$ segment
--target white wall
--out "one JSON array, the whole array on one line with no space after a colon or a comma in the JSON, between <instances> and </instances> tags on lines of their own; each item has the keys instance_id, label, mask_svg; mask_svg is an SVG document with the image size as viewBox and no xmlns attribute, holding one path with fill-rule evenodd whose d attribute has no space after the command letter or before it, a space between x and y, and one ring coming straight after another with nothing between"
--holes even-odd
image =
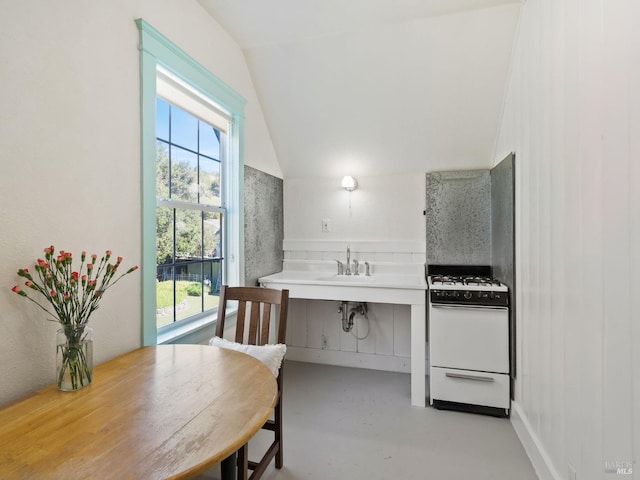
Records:
<instances>
[{"instance_id":1,"label":"white wall","mask_svg":"<svg viewBox=\"0 0 640 480\"><path fill-rule=\"evenodd\" d=\"M133 19L142 17L248 100L246 108L245 163L277 176L281 174L241 49L194 0L123 0L103 1L62 0L54 2L28 0L5 3L0 20L0 156L3 171L0 177L0 225L0 273L4 286L0 291L0 406L16 400L54 380L56 323L45 321L45 314L9 290L19 280L15 272L22 267L30 267L47 244L78 253L83 249L101 254L107 248L124 257L127 265L140 262L140 176L138 31ZM95 356L97 363L141 345L140 274L134 274L111 289L90 321L95 330Z\"/></svg>"},{"instance_id":2,"label":"white wall","mask_svg":"<svg viewBox=\"0 0 640 480\"><path fill-rule=\"evenodd\" d=\"M528 0L523 5L504 112L495 157L496 162L511 151L516 151L516 268L518 300L517 378L513 420L532 458L536 461L541 478L569 479L569 465L575 468L579 480L614 478L615 472L606 474L607 463L640 461L640 278L640 159L640 32L637 28L640 4L633 0ZM640 478L636 463L633 474L618 478Z\"/></svg>"},{"instance_id":3,"label":"white wall","mask_svg":"<svg viewBox=\"0 0 640 480\"><path fill-rule=\"evenodd\" d=\"M358 176L358 189L350 193L339 186L343 175L349 175L350 171L344 171L341 176L318 178L287 178L284 185L285 240L352 241L360 240L375 241L425 241L425 222L423 212L425 208L425 172L405 174L370 176ZM331 232L323 232L321 227L323 218L331 219Z\"/></svg>"}]
</instances>

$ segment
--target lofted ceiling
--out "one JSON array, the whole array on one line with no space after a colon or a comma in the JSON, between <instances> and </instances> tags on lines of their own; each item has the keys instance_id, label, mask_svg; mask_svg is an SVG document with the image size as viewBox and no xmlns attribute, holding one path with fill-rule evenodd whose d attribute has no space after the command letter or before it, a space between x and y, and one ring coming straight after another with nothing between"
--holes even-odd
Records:
<instances>
[{"instance_id":1,"label":"lofted ceiling","mask_svg":"<svg viewBox=\"0 0 640 480\"><path fill-rule=\"evenodd\" d=\"M243 48L279 161L285 178L340 176L345 174L374 175L461 169L488 168L491 164L521 0L198 0L203 7Z\"/></svg>"}]
</instances>

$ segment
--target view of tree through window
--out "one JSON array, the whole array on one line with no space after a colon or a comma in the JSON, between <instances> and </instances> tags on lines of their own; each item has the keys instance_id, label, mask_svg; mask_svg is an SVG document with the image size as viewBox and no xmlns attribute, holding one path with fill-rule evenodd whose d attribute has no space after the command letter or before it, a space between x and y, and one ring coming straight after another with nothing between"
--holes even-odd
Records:
<instances>
[{"instance_id":1,"label":"view of tree through window","mask_svg":"<svg viewBox=\"0 0 640 480\"><path fill-rule=\"evenodd\" d=\"M214 309L217 305L222 272L222 222L224 211L221 205L221 166L225 143L225 135L214 127L158 97L156 104L156 128L157 144L156 167L156 203L157 323L158 327Z\"/></svg>"}]
</instances>

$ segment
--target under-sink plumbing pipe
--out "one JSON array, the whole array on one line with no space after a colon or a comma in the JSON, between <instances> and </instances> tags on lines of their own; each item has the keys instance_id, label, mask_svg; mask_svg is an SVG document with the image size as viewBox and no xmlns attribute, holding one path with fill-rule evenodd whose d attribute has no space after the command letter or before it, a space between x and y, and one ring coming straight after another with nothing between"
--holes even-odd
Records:
<instances>
[{"instance_id":1,"label":"under-sink plumbing pipe","mask_svg":"<svg viewBox=\"0 0 640 480\"><path fill-rule=\"evenodd\" d=\"M342 327L344 332L350 332L359 340L365 339L369 334L370 328L367 305L365 302L359 302L349 310L349 302L345 301L342 301L337 311L342 314ZM353 332L354 318L357 313L367 320L367 334L362 337L359 337Z\"/></svg>"},{"instance_id":2,"label":"under-sink plumbing pipe","mask_svg":"<svg viewBox=\"0 0 640 480\"><path fill-rule=\"evenodd\" d=\"M342 313L342 325L343 331L348 332L351 330L352 324L350 328L348 321L348 302L343 300L338 308L338 313Z\"/></svg>"}]
</instances>

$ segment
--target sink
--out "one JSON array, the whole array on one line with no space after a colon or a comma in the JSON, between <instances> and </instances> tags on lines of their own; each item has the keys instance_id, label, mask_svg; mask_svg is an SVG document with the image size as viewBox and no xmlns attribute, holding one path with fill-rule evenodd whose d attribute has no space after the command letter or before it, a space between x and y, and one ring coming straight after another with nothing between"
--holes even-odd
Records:
<instances>
[{"instance_id":1,"label":"sink","mask_svg":"<svg viewBox=\"0 0 640 480\"><path fill-rule=\"evenodd\" d=\"M369 276L363 275L340 275L333 273L318 271L299 271L287 270L258 279L260 284L283 284L316 285L320 287L337 286L365 287L380 288L392 288L426 290L426 282L424 276L407 274L374 274Z\"/></svg>"},{"instance_id":2,"label":"sink","mask_svg":"<svg viewBox=\"0 0 640 480\"><path fill-rule=\"evenodd\" d=\"M408 305L411 311L411 402L413 406L425 407L426 343L426 299L427 283L422 269L416 269L412 272L406 268L402 271L388 272L380 268L381 273L375 272L371 276L361 275L338 275L330 271L306 270L287 270L260 278L259 283L265 287L289 290L289 298L298 299L361 302Z\"/></svg>"},{"instance_id":3,"label":"sink","mask_svg":"<svg viewBox=\"0 0 640 480\"><path fill-rule=\"evenodd\" d=\"M374 283L374 276L358 275L339 275L335 274L333 275L321 276L317 277L317 281L328 282L337 282L344 283L342 282L351 283Z\"/></svg>"}]
</instances>

